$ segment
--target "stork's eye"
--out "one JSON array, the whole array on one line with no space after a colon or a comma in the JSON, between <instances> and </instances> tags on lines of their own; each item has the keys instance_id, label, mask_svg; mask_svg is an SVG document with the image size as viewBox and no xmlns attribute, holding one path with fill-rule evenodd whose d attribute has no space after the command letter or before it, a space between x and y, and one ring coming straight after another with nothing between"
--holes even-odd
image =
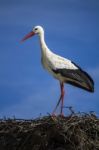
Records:
<instances>
[{"instance_id":1,"label":"stork's eye","mask_svg":"<svg viewBox=\"0 0 99 150\"><path fill-rule=\"evenodd\" d=\"M38 28L35 28L35 30L38 30Z\"/></svg>"}]
</instances>

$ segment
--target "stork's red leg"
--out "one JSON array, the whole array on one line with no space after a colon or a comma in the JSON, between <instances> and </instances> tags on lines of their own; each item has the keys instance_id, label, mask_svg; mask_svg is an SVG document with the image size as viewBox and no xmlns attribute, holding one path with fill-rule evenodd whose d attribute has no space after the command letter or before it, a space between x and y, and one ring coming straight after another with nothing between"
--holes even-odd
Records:
<instances>
[{"instance_id":1,"label":"stork's red leg","mask_svg":"<svg viewBox=\"0 0 99 150\"><path fill-rule=\"evenodd\" d=\"M61 89L61 114L63 117L63 110L64 98L65 91L64 88L64 83L62 83L64 82L60 83Z\"/></svg>"},{"instance_id":2,"label":"stork's red leg","mask_svg":"<svg viewBox=\"0 0 99 150\"><path fill-rule=\"evenodd\" d=\"M60 97L54 110L52 114L53 115L55 115L55 113L59 104L61 100L62 96L60 94Z\"/></svg>"},{"instance_id":3,"label":"stork's red leg","mask_svg":"<svg viewBox=\"0 0 99 150\"><path fill-rule=\"evenodd\" d=\"M59 106L61 99L62 101L61 108L61 115L63 115L63 111L62 110L63 110L63 106L64 94L64 84L60 82L60 84L61 94L56 106L52 114L53 115L55 115L55 113L57 109L57 107Z\"/></svg>"}]
</instances>

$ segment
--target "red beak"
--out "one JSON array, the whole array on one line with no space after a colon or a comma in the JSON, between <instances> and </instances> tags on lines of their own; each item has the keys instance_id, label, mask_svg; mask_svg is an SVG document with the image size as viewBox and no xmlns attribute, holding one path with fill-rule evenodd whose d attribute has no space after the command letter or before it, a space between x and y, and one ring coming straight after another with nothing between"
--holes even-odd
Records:
<instances>
[{"instance_id":1,"label":"red beak","mask_svg":"<svg viewBox=\"0 0 99 150\"><path fill-rule=\"evenodd\" d=\"M21 41L22 42L23 42L34 35L35 35L35 32L32 31L26 35Z\"/></svg>"}]
</instances>

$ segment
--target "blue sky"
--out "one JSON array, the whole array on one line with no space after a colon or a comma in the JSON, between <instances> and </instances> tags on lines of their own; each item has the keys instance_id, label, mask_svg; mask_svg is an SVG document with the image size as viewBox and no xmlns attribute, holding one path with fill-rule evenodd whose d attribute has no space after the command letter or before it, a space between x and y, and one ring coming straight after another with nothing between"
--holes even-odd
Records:
<instances>
[{"instance_id":1,"label":"blue sky","mask_svg":"<svg viewBox=\"0 0 99 150\"><path fill-rule=\"evenodd\" d=\"M56 80L43 69L41 65L41 53L38 38L37 36L34 37L21 44L20 41L28 32L32 30L33 26L38 25L42 25L45 30L45 38L49 48L54 52L60 55L70 59L80 66L92 76L94 80L95 84L95 90L94 94L85 91L74 87L70 85L65 85L65 89L66 93L65 98L65 106L73 106L75 111L83 111L87 112L91 110L95 111L98 116L99 114L99 39L99 0L47 0L19 0L4 0L0 0L0 71L0 117L6 116L11 117L15 116L18 118L31 118L39 116L40 114L45 115L48 113L51 113L54 108L60 93L59 84L57 80ZM68 110L64 109L64 113L66 114Z\"/></svg>"}]
</instances>

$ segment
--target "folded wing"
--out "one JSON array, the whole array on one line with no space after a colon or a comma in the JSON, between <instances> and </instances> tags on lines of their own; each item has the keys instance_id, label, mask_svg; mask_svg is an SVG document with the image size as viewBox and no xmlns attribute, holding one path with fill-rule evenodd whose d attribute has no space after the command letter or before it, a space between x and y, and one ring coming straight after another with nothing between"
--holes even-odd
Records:
<instances>
[{"instance_id":1,"label":"folded wing","mask_svg":"<svg viewBox=\"0 0 99 150\"><path fill-rule=\"evenodd\" d=\"M76 66L77 66L78 69L69 69L63 68L59 69L59 68L52 71L55 72L56 74L60 74L64 79L64 83L65 82L78 87L86 90L92 92L94 92L94 82L88 73L87 73L81 69L81 68L74 64Z\"/></svg>"}]
</instances>

